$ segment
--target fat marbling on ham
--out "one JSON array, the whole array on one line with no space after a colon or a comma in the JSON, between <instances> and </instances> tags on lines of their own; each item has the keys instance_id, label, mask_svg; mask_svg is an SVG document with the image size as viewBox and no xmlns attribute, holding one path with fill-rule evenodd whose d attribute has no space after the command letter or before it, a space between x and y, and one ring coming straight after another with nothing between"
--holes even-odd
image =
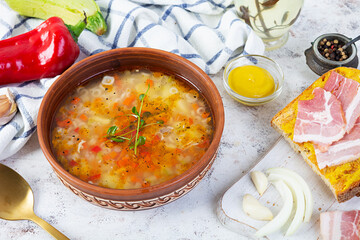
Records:
<instances>
[{"instance_id":1,"label":"fat marbling on ham","mask_svg":"<svg viewBox=\"0 0 360 240\"><path fill-rule=\"evenodd\" d=\"M334 71L332 71L324 87L325 90L330 92L335 95L337 99L341 102L343 109L346 121L346 127L345 129L348 134L354 126L356 121L360 115L360 88L359 90L360 85L359 83L351 79L345 77Z\"/></svg>"},{"instance_id":2,"label":"fat marbling on ham","mask_svg":"<svg viewBox=\"0 0 360 240\"><path fill-rule=\"evenodd\" d=\"M328 147L334 142L339 140L344 136L346 123L341 104L333 94L318 87L313 90L314 98L310 100L302 100L298 102L298 109L294 131L293 141L298 143L311 141L318 146L321 151L326 151Z\"/></svg>"},{"instance_id":3,"label":"fat marbling on ham","mask_svg":"<svg viewBox=\"0 0 360 240\"><path fill-rule=\"evenodd\" d=\"M360 210L354 210L350 211L342 211L324 212L320 214L320 232L323 240L360 240Z\"/></svg>"},{"instance_id":4,"label":"fat marbling on ham","mask_svg":"<svg viewBox=\"0 0 360 240\"><path fill-rule=\"evenodd\" d=\"M326 152L321 152L315 145L315 153L319 169L323 169L327 166L335 166L341 164L358 159L360 156L360 119L358 119L354 126L349 134L345 134L343 138L329 146Z\"/></svg>"}]
</instances>

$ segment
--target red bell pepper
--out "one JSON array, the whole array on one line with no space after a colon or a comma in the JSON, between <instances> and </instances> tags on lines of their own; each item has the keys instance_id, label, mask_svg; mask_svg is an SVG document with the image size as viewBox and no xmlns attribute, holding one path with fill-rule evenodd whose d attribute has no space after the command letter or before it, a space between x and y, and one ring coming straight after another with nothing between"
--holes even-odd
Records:
<instances>
[{"instance_id":1,"label":"red bell pepper","mask_svg":"<svg viewBox=\"0 0 360 240\"><path fill-rule=\"evenodd\" d=\"M54 77L61 73L74 63L79 54L79 48L76 42L77 37L85 27L87 23L83 22L68 29L61 18L55 17L51 17L34 29L26 33L7 39L0 41L0 85L28 81L48 77Z\"/></svg>"}]
</instances>

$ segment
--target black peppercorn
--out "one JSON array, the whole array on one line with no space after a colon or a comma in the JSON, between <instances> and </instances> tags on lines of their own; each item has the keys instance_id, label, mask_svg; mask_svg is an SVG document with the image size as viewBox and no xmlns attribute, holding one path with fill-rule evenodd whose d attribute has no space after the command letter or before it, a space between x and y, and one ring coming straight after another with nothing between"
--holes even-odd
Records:
<instances>
[{"instance_id":1,"label":"black peppercorn","mask_svg":"<svg viewBox=\"0 0 360 240\"><path fill-rule=\"evenodd\" d=\"M318 49L321 55L330 60L337 61L342 61L347 59L348 57L347 51L342 48L342 47L345 43L340 40L336 39L330 40L325 39L327 38L323 38L319 43Z\"/></svg>"}]
</instances>

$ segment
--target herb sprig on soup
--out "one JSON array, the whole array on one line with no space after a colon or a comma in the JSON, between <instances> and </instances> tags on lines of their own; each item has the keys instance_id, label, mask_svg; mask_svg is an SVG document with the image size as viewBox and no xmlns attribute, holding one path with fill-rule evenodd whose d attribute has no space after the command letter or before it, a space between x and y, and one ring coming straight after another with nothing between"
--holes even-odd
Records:
<instances>
[{"instance_id":1,"label":"herb sprig on soup","mask_svg":"<svg viewBox=\"0 0 360 240\"><path fill-rule=\"evenodd\" d=\"M81 179L90 183L109 188L124 189L133 189L151 186L167 181L185 172L201 158L209 146L212 139L213 128L211 111L203 97L194 89L182 81L159 72L150 72L145 70L122 71L114 71L91 81L86 85L78 87L60 106L53 122L52 139L52 147L57 159L68 172Z\"/></svg>"}]
</instances>

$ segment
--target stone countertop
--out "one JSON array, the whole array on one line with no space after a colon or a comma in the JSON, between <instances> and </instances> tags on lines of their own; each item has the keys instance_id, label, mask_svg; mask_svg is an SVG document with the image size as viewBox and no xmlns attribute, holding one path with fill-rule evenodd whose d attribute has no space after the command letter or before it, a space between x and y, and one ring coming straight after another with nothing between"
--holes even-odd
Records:
<instances>
[{"instance_id":1,"label":"stone countertop","mask_svg":"<svg viewBox=\"0 0 360 240\"><path fill-rule=\"evenodd\" d=\"M93 205L76 196L59 181L40 149L37 137L35 134L22 150L2 163L16 170L28 181L34 192L36 214L51 224L71 239L215 239L241 239L240 235L224 228L218 220L215 211L216 203L227 188L245 174L257 161L276 141L279 136L270 126L271 117L300 93L318 77L305 64L304 50L310 47L310 43L321 34L332 32L337 32L353 38L360 33L360 0L321 0L315 1L305 0L304 7L299 18L291 29L288 42L280 49L265 53L265 55L277 61L283 69L285 77L285 84L283 92L279 98L269 104L258 107L247 107L233 100L225 91L222 85L221 72L211 77L217 86L223 99L225 110L225 127L218 155L210 171L197 187L181 198L167 205L150 210L129 212L116 211L104 209ZM50 235L31 221L10 221L0 220L0 239L52 239Z\"/></svg>"}]
</instances>

